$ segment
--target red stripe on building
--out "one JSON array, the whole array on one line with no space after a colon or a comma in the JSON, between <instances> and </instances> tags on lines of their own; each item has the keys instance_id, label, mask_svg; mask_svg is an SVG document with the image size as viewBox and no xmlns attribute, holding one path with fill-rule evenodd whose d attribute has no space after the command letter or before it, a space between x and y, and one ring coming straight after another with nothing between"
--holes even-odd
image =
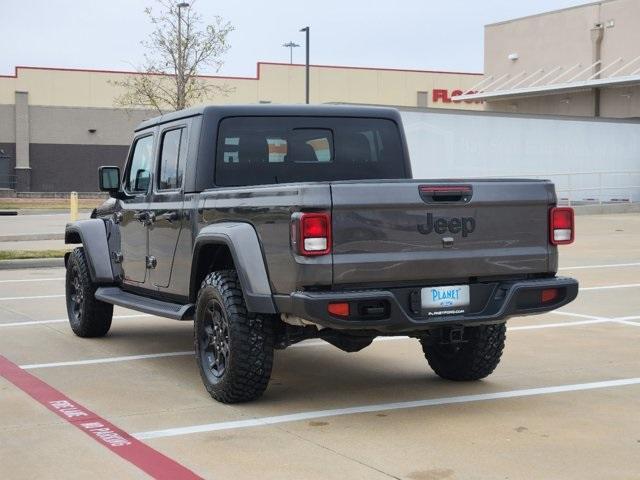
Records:
<instances>
[{"instance_id":1,"label":"red stripe on building","mask_svg":"<svg viewBox=\"0 0 640 480\"><path fill-rule=\"evenodd\" d=\"M124 431L69 398L62 393L31 374L23 370L17 365L0 355L0 375L54 413L85 433L99 443L114 453L137 467L156 479L188 480L201 478L190 470L136 439Z\"/></svg>"}]
</instances>

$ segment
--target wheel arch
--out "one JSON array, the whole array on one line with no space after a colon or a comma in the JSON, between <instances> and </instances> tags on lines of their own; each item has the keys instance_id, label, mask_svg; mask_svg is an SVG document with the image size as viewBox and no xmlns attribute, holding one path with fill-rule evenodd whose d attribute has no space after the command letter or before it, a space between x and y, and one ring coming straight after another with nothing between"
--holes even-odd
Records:
<instances>
[{"instance_id":1,"label":"wheel arch","mask_svg":"<svg viewBox=\"0 0 640 480\"><path fill-rule=\"evenodd\" d=\"M205 276L212 271L234 268L238 275L247 307L251 311L257 313L276 313L275 306L260 243L256 232L251 224L237 222L224 222L204 227L196 238L193 251L189 298L194 303L201 283Z\"/></svg>"},{"instance_id":2,"label":"wheel arch","mask_svg":"<svg viewBox=\"0 0 640 480\"><path fill-rule=\"evenodd\" d=\"M82 244L88 261L91 280L97 284L106 284L115 282L112 267L109 252L105 222L101 219L90 219L88 220L81 220L67 225L65 229L65 244ZM67 265L69 254L65 255L65 267Z\"/></svg>"}]
</instances>

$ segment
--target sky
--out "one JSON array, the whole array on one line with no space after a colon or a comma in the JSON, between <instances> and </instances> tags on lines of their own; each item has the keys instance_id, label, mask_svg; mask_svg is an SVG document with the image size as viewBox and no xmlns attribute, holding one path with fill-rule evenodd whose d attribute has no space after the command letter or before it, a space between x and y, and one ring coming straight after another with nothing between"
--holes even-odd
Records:
<instances>
[{"instance_id":1,"label":"sky","mask_svg":"<svg viewBox=\"0 0 640 480\"><path fill-rule=\"evenodd\" d=\"M231 48L225 57L225 64L217 74L233 76L255 76L257 61L289 62L289 50L281 45L289 40L304 45L304 34L298 30L308 24L311 28L311 64L319 64L475 72L483 72L483 28L485 24L592 2L588 0L338 0L305 1L279 0L196 0L193 4L207 20L218 14L232 23L236 29L230 36ZM151 30L143 8L154 5L154 0L0 0L1 35L0 46L0 74L12 74L16 65L55 67L130 70L142 63L143 48L139 44ZM304 63L304 47L294 50L294 62ZM211 74L217 73L209 68L200 73Z\"/></svg>"}]
</instances>

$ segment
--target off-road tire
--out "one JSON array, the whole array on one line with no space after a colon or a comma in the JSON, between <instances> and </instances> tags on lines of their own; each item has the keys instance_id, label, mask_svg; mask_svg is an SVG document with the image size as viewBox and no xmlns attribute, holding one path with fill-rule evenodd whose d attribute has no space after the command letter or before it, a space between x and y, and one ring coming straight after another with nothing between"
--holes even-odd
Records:
<instances>
[{"instance_id":1,"label":"off-road tire","mask_svg":"<svg viewBox=\"0 0 640 480\"><path fill-rule=\"evenodd\" d=\"M194 344L198 366L202 380L209 394L216 400L223 403L236 403L254 400L260 397L267 388L272 369L274 349L274 338L273 319L267 315L259 315L247 311L240 283L235 270L211 272L203 281L197 299L194 326Z\"/></svg>"},{"instance_id":2,"label":"off-road tire","mask_svg":"<svg viewBox=\"0 0 640 480\"><path fill-rule=\"evenodd\" d=\"M77 336L86 338L106 336L111 326L113 313L113 305L98 300L94 297L97 286L91 279L88 262L83 247L78 247L73 250L68 258L66 276L66 302L69 321L72 330Z\"/></svg>"},{"instance_id":3,"label":"off-road tire","mask_svg":"<svg viewBox=\"0 0 640 480\"><path fill-rule=\"evenodd\" d=\"M493 372L499 363L504 348L506 336L506 327L503 323L499 324L468 327L464 328L464 338L465 342L457 344L447 344L443 345L437 341L424 339L421 340L423 352L430 366L437 375L445 379L457 381L471 381L485 378Z\"/></svg>"}]
</instances>

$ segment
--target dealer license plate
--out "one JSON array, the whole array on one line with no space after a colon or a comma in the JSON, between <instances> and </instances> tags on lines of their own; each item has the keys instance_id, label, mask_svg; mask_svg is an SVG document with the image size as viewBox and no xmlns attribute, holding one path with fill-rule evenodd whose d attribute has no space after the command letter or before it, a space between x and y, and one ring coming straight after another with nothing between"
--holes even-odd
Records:
<instances>
[{"instance_id":1,"label":"dealer license plate","mask_svg":"<svg viewBox=\"0 0 640 480\"><path fill-rule=\"evenodd\" d=\"M457 285L453 286L428 287L421 290L421 303L423 309L439 309L465 306L469 305L470 298L468 285Z\"/></svg>"}]
</instances>

